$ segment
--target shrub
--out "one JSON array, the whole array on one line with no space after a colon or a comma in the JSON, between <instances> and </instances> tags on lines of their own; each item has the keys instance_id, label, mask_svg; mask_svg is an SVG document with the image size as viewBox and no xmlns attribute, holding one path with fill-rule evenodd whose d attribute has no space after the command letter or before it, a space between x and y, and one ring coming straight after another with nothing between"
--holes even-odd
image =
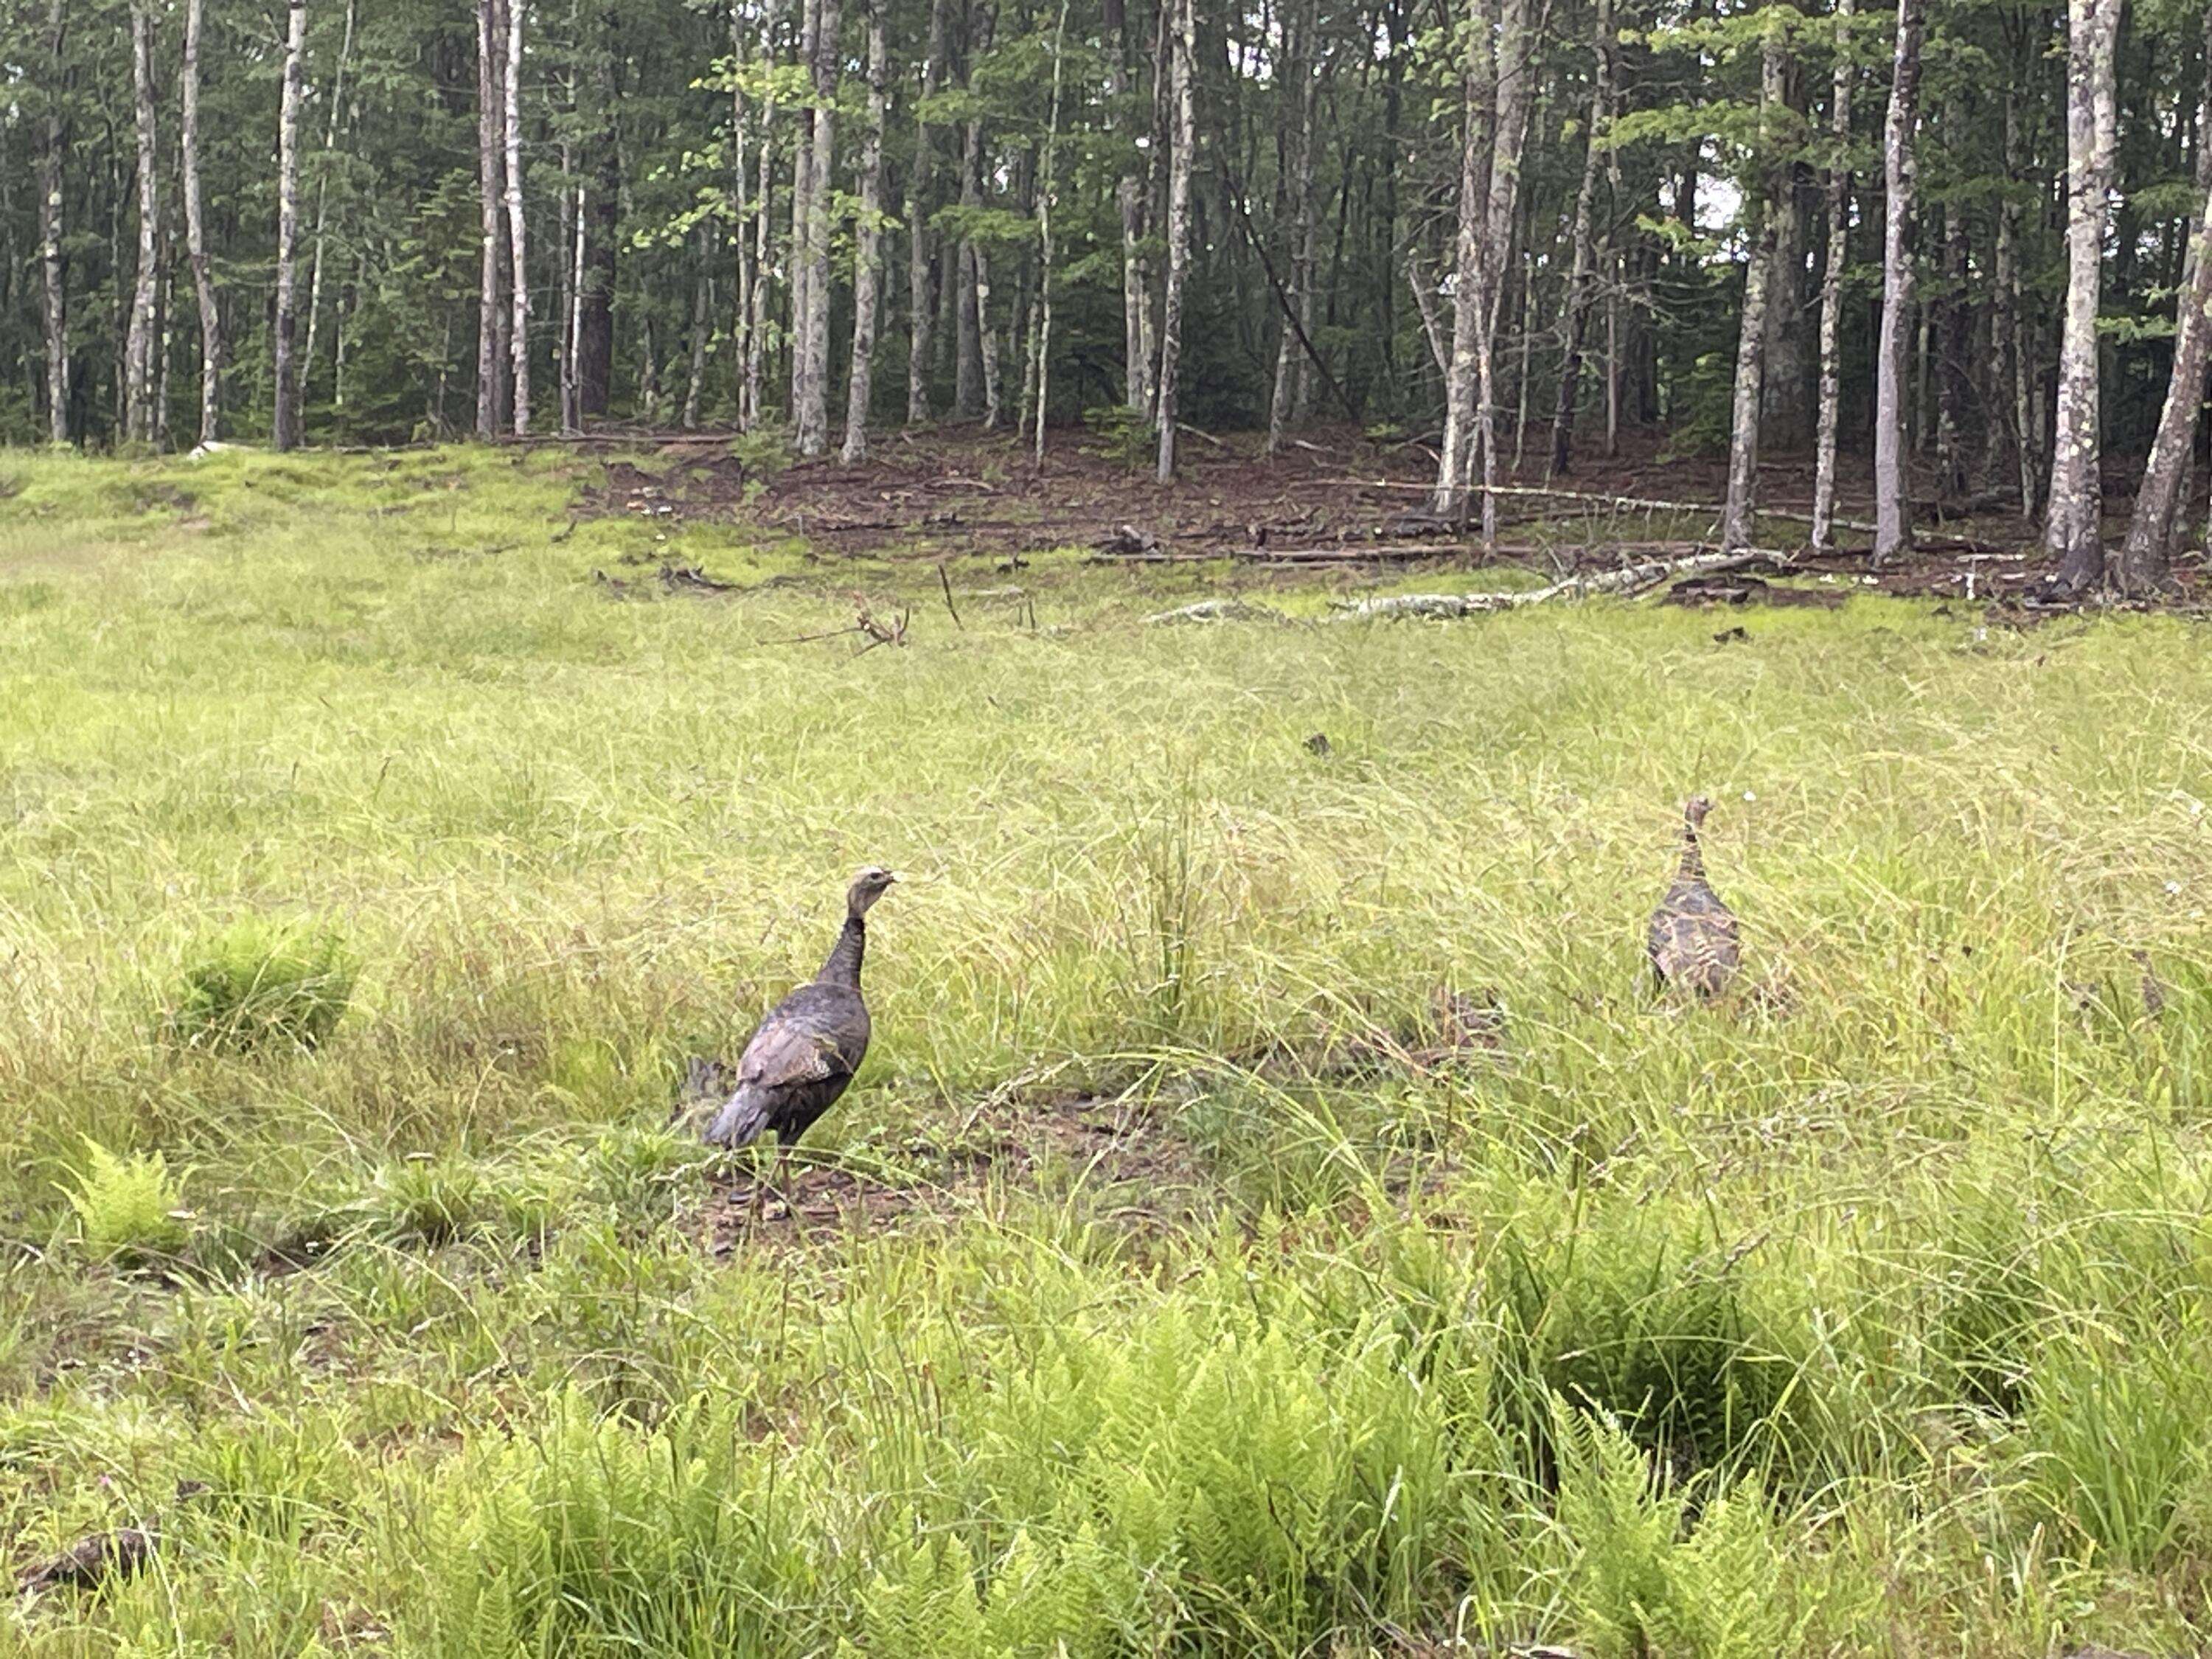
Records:
<instances>
[{"instance_id":1,"label":"shrub","mask_svg":"<svg viewBox=\"0 0 2212 1659\"><path fill-rule=\"evenodd\" d=\"M312 1053L329 1039L349 1005L357 971L353 960L333 934L319 929L302 932L274 929L256 921L234 925L208 944L198 959L188 967L164 1023L169 1038L183 1045L242 1054L273 1044Z\"/></svg>"},{"instance_id":2,"label":"shrub","mask_svg":"<svg viewBox=\"0 0 2212 1659\"><path fill-rule=\"evenodd\" d=\"M86 1168L77 1175L76 1187L64 1189L79 1219L83 1243L89 1252L104 1259L127 1261L175 1254L188 1237L182 1209L181 1177L172 1178L161 1153L155 1152L122 1158L88 1136Z\"/></svg>"}]
</instances>

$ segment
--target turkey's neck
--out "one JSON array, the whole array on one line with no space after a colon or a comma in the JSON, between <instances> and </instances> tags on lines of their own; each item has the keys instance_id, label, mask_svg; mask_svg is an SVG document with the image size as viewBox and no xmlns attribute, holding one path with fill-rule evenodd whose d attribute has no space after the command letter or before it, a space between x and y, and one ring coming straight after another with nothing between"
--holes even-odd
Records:
<instances>
[{"instance_id":1,"label":"turkey's neck","mask_svg":"<svg viewBox=\"0 0 2212 1659\"><path fill-rule=\"evenodd\" d=\"M1703 880L1705 875L1698 830L1694 824L1685 823L1683 844L1677 879L1692 880Z\"/></svg>"},{"instance_id":2,"label":"turkey's neck","mask_svg":"<svg viewBox=\"0 0 2212 1659\"><path fill-rule=\"evenodd\" d=\"M858 988L866 945L865 923L860 916L848 915L834 947L817 976L817 982Z\"/></svg>"}]
</instances>

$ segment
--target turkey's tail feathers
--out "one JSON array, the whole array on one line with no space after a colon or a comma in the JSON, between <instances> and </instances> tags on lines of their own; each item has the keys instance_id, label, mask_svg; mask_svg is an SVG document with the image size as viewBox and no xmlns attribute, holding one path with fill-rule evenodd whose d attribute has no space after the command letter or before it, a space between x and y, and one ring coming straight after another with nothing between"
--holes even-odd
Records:
<instances>
[{"instance_id":1,"label":"turkey's tail feathers","mask_svg":"<svg viewBox=\"0 0 2212 1659\"><path fill-rule=\"evenodd\" d=\"M703 1138L708 1143L735 1149L752 1145L769 1127L770 1103L763 1091L741 1085L730 1097L708 1128Z\"/></svg>"}]
</instances>

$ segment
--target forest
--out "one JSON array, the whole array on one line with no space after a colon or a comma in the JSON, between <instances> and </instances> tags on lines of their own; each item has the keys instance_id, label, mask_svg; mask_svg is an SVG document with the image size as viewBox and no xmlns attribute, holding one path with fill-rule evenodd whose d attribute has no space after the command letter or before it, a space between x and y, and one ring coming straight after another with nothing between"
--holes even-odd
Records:
<instances>
[{"instance_id":1,"label":"forest","mask_svg":"<svg viewBox=\"0 0 2212 1659\"><path fill-rule=\"evenodd\" d=\"M15 0L2 44L10 92L0 131L0 437L148 450L229 440L352 446L655 427L783 434L796 454L858 461L890 431L953 420L1021 434L1041 464L1054 442L1101 442L1168 479L1193 430L1393 441L1431 457L1434 512L1495 539L1501 478L1559 479L1652 434L1668 453L1727 456L1723 547L1756 543L1762 458L1810 460L1812 546L1830 545L1842 507L1870 513L1875 559L1900 556L1930 514L2006 511L2063 589L2162 590L2204 512L2194 480L2212 264L2198 258L2212 175L2212 15L2169 1L1900 0L1894 9L1613 0L1265 0L1231 9L1184 0Z\"/></svg>"}]
</instances>

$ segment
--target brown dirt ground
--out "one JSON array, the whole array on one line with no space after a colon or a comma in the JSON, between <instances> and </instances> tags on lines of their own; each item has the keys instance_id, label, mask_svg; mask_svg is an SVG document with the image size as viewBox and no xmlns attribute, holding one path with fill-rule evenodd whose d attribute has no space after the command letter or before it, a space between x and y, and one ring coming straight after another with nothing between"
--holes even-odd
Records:
<instances>
[{"instance_id":1,"label":"brown dirt ground","mask_svg":"<svg viewBox=\"0 0 2212 1659\"><path fill-rule=\"evenodd\" d=\"M1076 1173L1091 1188L1128 1200L1125 1212L1137 1223L1156 1225L1177 1212L1177 1194L1194 1194L1205 1181L1195 1150L1138 1104L1082 1096L1051 1103L982 1108L974 1114L950 1152L934 1144L907 1149L915 1164L933 1172L926 1178L902 1181L863 1175L844 1168L794 1164L791 1175L794 1205L787 1206L763 1157L757 1173L718 1179L683 1224L711 1253L726 1256L742 1246L817 1244L847 1233L942 1221L984 1203L994 1189L1034 1186L1048 1164ZM757 1221L751 1214L757 1182L762 1188L762 1213Z\"/></svg>"},{"instance_id":2,"label":"brown dirt ground","mask_svg":"<svg viewBox=\"0 0 2212 1659\"><path fill-rule=\"evenodd\" d=\"M721 438L664 441L649 459L613 459L581 511L674 521L723 522L798 541L813 561L947 562L975 556L1015 570L1030 553L1072 546L1095 549L1101 562L1146 565L1221 561L1301 574L1328 568L1463 568L1486 562L1471 538L1425 511L1434 452L1419 442L1375 444L1351 428L1313 429L1273 459L1253 434L1185 441L1179 480L1164 488L1075 430L1057 431L1042 470L1013 436L945 428L884 435L866 464L848 469L831 459L802 462L753 479ZM1672 512L1609 499L1716 504L1726 492L1723 458L1672 454L1660 434L1631 434L1611 460L1587 453L1573 475L1553 482L1586 498L1510 496L1500 502L1501 561L1528 562L1551 574L1695 551L1717 532L1717 507ZM2036 603L2049 566L2018 510L1998 500L1923 509L1916 555L1879 574L1868 569L1864 532L1844 529L1844 548L1817 558L1806 552L1795 520L1769 519L1781 573L1831 576L1880 590L1991 605L2001 619L2071 606ZM1807 514L1813 489L1810 458L1784 458L1761 464L1762 504L1775 514ZM2117 544L2138 465L2119 457L2107 462L2108 537ZM1838 503L1844 520L1869 517L1871 502L1854 489ZM2201 565L2184 561L2183 603L2194 605L2204 579ZM1501 481L1516 488L1548 487L1537 462ZM1772 596L1755 592L1712 603L1759 603Z\"/></svg>"}]
</instances>

